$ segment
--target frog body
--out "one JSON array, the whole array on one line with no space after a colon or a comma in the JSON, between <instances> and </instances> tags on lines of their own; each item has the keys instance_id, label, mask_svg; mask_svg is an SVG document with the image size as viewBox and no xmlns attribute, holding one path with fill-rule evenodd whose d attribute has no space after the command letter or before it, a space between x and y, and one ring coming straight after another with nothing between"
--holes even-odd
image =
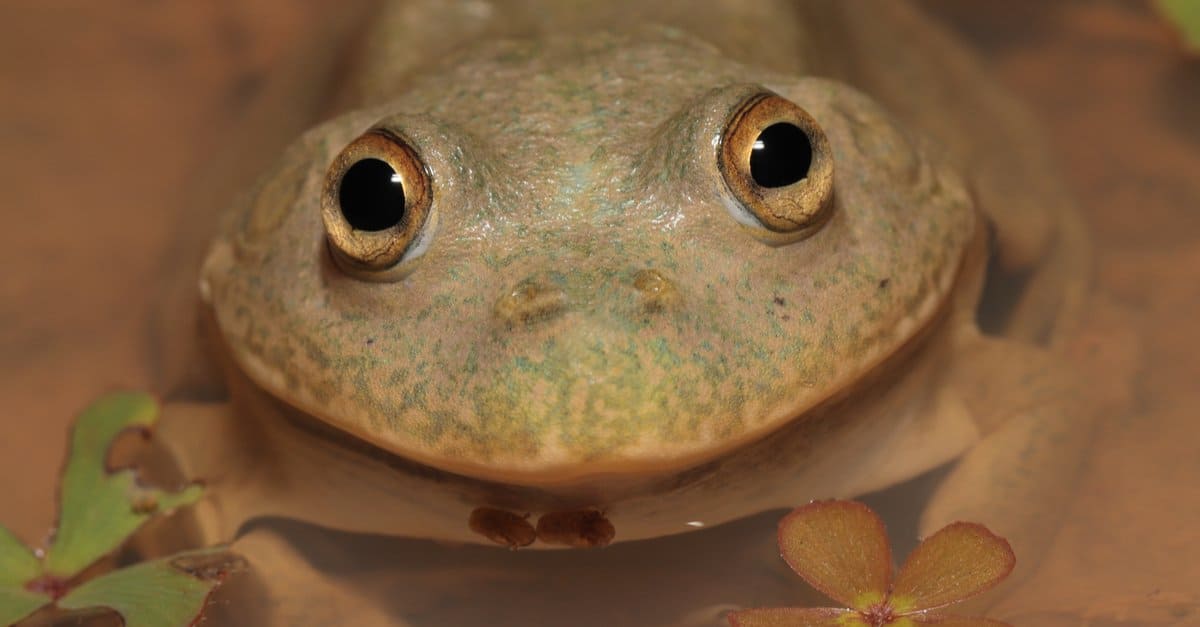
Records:
<instances>
[{"instance_id":1,"label":"frog body","mask_svg":"<svg viewBox=\"0 0 1200 627\"><path fill-rule=\"evenodd\" d=\"M1081 430L1069 382L1056 375L1048 352L1027 342L1069 327L1086 251L1069 204L1043 171L1037 146L1012 146L985 168L958 115L935 110L956 98L986 104L1006 130L985 132L982 143L1030 137L1023 119L942 34L906 7L888 4L895 21L864 21L877 6L855 3L757 4L717 19L684 4L651 7L418 3L389 4L361 48L364 61L341 102L349 111L305 133L231 213L205 262L201 287L234 404L217 408L177 407L163 429L185 471L215 484L210 516L218 537L257 515L292 516L346 530L514 546L590 546L678 533L817 498L847 497L886 487L967 455L926 509L927 526L966 512L1019 535L1029 518L1001 507L1012 499L1044 500L1056 482L1028 479L1046 471L1066 478L1078 448L1048 445ZM981 336L975 321L988 258L987 224L998 234L997 264L1034 274L997 338ZM769 127L781 123L803 131L810 161L792 181L767 187L744 160ZM370 161L384 164L403 188L404 216L379 228L356 215L348 181ZM923 52L875 56L913 36L906 28L930 35ZM919 65L948 52L944 77ZM187 444L205 437L224 443L201 451ZM996 181L1015 176L1022 187L999 192ZM927 91L907 88L913 77L930 82ZM831 53L855 45L864 58Z\"/></svg>"}]
</instances>

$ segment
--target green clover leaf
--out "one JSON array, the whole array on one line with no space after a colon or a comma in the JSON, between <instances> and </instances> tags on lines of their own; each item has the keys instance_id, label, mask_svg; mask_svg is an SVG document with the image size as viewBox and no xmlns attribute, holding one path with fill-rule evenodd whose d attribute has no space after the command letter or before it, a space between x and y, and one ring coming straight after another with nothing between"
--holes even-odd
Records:
<instances>
[{"instance_id":1,"label":"green clover leaf","mask_svg":"<svg viewBox=\"0 0 1200 627\"><path fill-rule=\"evenodd\" d=\"M105 467L109 448L118 435L129 429L147 430L158 417L157 403L149 395L134 393L111 394L96 402L81 415L73 431L71 447L61 486L61 507L58 527L43 563L46 574L69 578L114 550L155 513L195 502L203 492L201 485L193 485L175 494L139 486L135 471L128 469L111 472Z\"/></svg>"},{"instance_id":2,"label":"green clover leaf","mask_svg":"<svg viewBox=\"0 0 1200 627\"><path fill-rule=\"evenodd\" d=\"M35 553L6 529L0 526L0 625L12 625L50 603L65 611L101 607L117 611L129 627L162 627L193 624L210 594L229 572L243 565L240 559L220 547L184 553L138 564L84 581L78 579L88 567L117 550L151 517L199 500L203 488L193 484L176 493L141 485L134 469L108 469L107 456L116 437L131 429L147 433L158 418L158 405L152 397L139 393L117 393L104 397L84 411L73 428L70 448L61 483L59 521L53 540L43 556Z\"/></svg>"},{"instance_id":3,"label":"green clover leaf","mask_svg":"<svg viewBox=\"0 0 1200 627\"><path fill-rule=\"evenodd\" d=\"M1011 573L1016 559L1008 542L977 523L953 522L922 541L896 572L893 565L892 552L883 521L867 506L855 501L815 501L794 510L779 523L778 543L783 560L804 580L843 607L815 608L753 608L734 611L727 616L732 627L834 627L854 625L864 627L916 627L923 624L963 627L1010 627L1005 623L983 617L948 615L942 609L992 588Z\"/></svg>"}]
</instances>

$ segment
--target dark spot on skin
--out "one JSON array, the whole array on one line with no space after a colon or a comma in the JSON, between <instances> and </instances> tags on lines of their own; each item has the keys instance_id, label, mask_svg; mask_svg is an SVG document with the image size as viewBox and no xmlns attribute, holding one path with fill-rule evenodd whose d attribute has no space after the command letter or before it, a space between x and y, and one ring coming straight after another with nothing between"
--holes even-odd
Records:
<instances>
[{"instance_id":1,"label":"dark spot on skin","mask_svg":"<svg viewBox=\"0 0 1200 627\"><path fill-rule=\"evenodd\" d=\"M610 544L615 536L615 528L602 512L592 509L571 511L546 513L539 518L536 530L537 538L544 543L562 545L578 548L602 547Z\"/></svg>"},{"instance_id":2,"label":"dark spot on skin","mask_svg":"<svg viewBox=\"0 0 1200 627\"><path fill-rule=\"evenodd\" d=\"M491 541L514 550L531 544L537 536L533 527L527 520L528 515L522 516L503 510L486 507L479 507L472 511L469 517L468 526L474 532L485 537Z\"/></svg>"},{"instance_id":3,"label":"dark spot on skin","mask_svg":"<svg viewBox=\"0 0 1200 627\"><path fill-rule=\"evenodd\" d=\"M782 297L777 295L773 297L773 301L776 305L781 306L786 306L786 300Z\"/></svg>"},{"instance_id":4,"label":"dark spot on skin","mask_svg":"<svg viewBox=\"0 0 1200 627\"><path fill-rule=\"evenodd\" d=\"M879 281L878 286L879 289L885 289L889 286L890 282L890 278L884 278Z\"/></svg>"}]
</instances>

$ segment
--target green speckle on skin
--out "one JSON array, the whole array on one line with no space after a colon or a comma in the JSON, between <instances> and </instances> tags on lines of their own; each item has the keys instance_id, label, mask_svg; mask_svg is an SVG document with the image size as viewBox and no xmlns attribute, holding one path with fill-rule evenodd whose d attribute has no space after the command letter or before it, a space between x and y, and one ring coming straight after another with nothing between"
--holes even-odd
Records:
<instances>
[{"instance_id":1,"label":"green speckle on skin","mask_svg":"<svg viewBox=\"0 0 1200 627\"><path fill-rule=\"evenodd\" d=\"M305 353L306 357L314 363L319 368L326 370L331 370L332 366L330 358L323 348L322 344L305 338L297 338L297 339Z\"/></svg>"},{"instance_id":2,"label":"green speckle on skin","mask_svg":"<svg viewBox=\"0 0 1200 627\"><path fill-rule=\"evenodd\" d=\"M655 360L661 365L670 367L679 365L682 361L676 353L671 348L668 342L665 338L659 337L650 341L650 347L655 356Z\"/></svg>"},{"instance_id":3,"label":"green speckle on skin","mask_svg":"<svg viewBox=\"0 0 1200 627\"><path fill-rule=\"evenodd\" d=\"M402 398L402 402L406 408L421 409L426 409L425 396L425 384L419 381L405 388Z\"/></svg>"}]
</instances>

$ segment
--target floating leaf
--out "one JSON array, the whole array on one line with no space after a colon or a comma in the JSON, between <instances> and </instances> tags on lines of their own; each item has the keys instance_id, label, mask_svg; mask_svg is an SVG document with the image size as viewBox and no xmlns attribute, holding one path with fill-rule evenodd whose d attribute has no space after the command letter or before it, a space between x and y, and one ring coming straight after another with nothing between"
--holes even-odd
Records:
<instances>
[{"instance_id":1,"label":"floating leaf","mask_svg":"<svg viewBox=\"0 0 1200 627\"><path fill-rule=\"evenodd\" d=\"M244 561L220 547L179 554L169 557L141 563L84 583L58 601L58 607L69 610L78 610L101 607L112 609L121 615L127 627L180 627L193 625L204 607L209 596L228 574L244 567Z\"/></svg>"},{"instance_id":2,"label":"floating leaf","mask_svg":"<svg viewBox=\"0 0 1200 627\"><path fill-rule=\"evenodd\" d=\"M949 627L1010 627L1005 623L980 617L960 617L927 611L977 595L997 584L1011 572L1016 562L1008 542L976 523L952 523L923 541L907 559L893 585L891 549L882 520L866 505L849 501L822 501L799 507L780 521L778 539L781 555L793 570L815 588L850 608L758 608L732 612L727 616L732 627L833 627L845 625L907 627L934 624Z\"/></svg>"},{"instance_id":3,"label":"floating leaf","mask_svg":"<svg viewBox=\"0 0 1200 627\"><path fill-rule=\"evenodd\" d=\"M902 566L892 593L892 604L897 612L917 612L941 607L976 595L996 585L1010 573L1015 565L1015 557L1007 541L978 524L957 522L943 528L919 544Z\"/></svg>"},{"instance_id":4,"label":"floating leaf","mask_svg":"<svg viewBox=\"0 0 1200 627\"><path fill-rule=\"evenodd\" d=\"M116 393L104 397L85 410L74 426L68 459L60 487L60 510L58 527L44 562L44 569L47 574L69 579L115 549L155 513L195 502L203 489L195 484L178 493L170 493L140 485L133 471L128 469L111 472L106 466L106 458L112 442L123 432L130 429L147 430L157 419L158 408L154 398L140 393Z\"/></svg>"},{"instance_id":5,"label":"floating leaf","mask_svg":"<svg viewBox=\"0 0 1200 627\"><path fill-rule=\"evenodd\" d=\"M867 506L853 501L818 501L798 508L781 520L779 525L778 540L782 556L792 569L815 588L838 602L862 611L882 601L890 587L893 569L891 551L882 520Z\"/></svg>"},{"instance_id":6,"label":"floating leaf","mask_svg":"<svg viewBox=\"0 0 1200 627\"><path fill-rule=\"evenodd\" d=\"M1158 6L1160 10L1176 27L1183 37L1185 46L1193 53L1200 53L1200 3L1196 0L1158 0Z\"/></svg>"}]
</instances>

